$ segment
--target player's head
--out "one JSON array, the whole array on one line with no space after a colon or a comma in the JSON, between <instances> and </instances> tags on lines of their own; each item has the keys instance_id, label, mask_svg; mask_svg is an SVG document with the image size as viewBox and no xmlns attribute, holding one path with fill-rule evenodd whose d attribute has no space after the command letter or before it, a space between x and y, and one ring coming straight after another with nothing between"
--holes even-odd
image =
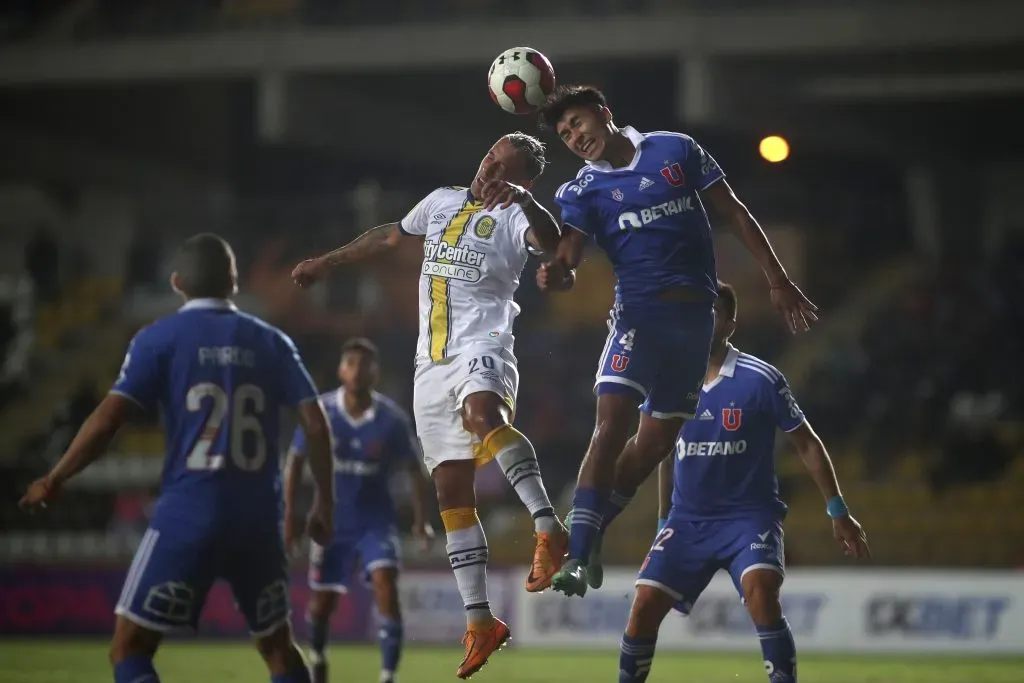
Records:
<instances>
[{"instance_id":1,"label":"player's head","mask_svg":"<svg viewBox=\"0 0 1024 683\"><path fill-rule=\"evenodd\" d=\"M603 93L595 87L580 85L565 85L556 87L540 110L543 124L557 133L560 138L573 153L589 162L603 158L609 138L616 130L612 121L612 116Z\"/></svg>"},{"instance_id":2,"label":"player's head","mask_svg":"<svg viewBox=\"0 0 1024 683\"><path fill-rule=\"evenodd\" d=\"M729 340L736 330L738 305L736 293L732 286L719 280L717 284L718 296L714 304L715 318L713 341L713 346L718 349Z\"/></svg>"},{"instance_id":3,"label":"player's head","mask_svg":"<svg viewBox=\"0 0 1024 683\"><path fill-rule=\"evenodd\" d=\"M211 233L202 233L193 236L186 241L175 256L171 278L172 287L187 299L210 298L228 298L237 293L237 282L238 276L235 255L229 244L219 236Z\"/></svg>"},{"instance_id":4,"label":"player's head","mask_svg":"<svg viewBox=\"0 0 1024 683\"><path fill-rule=\"evenodd\" d=\"M338 368L338 377L343 386L349 391L358 392L370 391L376 386L379 376L378 353L376 345L367 338L358 337L349 340L343 345L341 357Z\"/></svg>"},{"instance_id":5,"label":"player's head","mask_svg":"<svg viewBox=\"0 0 1024 683\"><path fill-rule=\"evenodd\" d=\"M503 180L528 188L532 186L533 182L544 170L547 164L545 156L545 145L539 139L521 132L515 132L502 137L493 145L482 160L472 183L471 190L478 198L484 184L491 180Z\"/></svg>"}]
</instances>

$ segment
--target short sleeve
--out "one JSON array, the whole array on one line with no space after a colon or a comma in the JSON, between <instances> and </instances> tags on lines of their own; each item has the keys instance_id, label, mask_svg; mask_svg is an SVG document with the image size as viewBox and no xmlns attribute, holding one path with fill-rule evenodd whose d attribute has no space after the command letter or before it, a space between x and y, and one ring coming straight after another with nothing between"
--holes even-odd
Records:
<instances>
[{"instance_id":1,"label":"short sleeve","mask_svg":"<svg viewBox=\"0 0 1024 683\"><path fill-rule=\"evenodd\" d=\"M516 244L522 246L530 255L541 255L543 252L533 247L528 240L528 232L530 228L530 224L528 219L524 212L517 206L512 209L509 220L512 233Z\"/></svg>"},{"instance_id":2,"label":"short sleeve","mask_svg":"<svg viewBox=\"0 0 1024 683\"><path fill-rule=\"evenodd\" d=\"M301 427L297 427L294 434L288 449L288 456L292 457L296 456L301 457L305 456L306 443L305 432Z\"/></svg>"},{"instance_id":3,"label":"short sleeve","mask_svg":"<svg viewBox=\"0 0 1024 683\"><path fill-rule=\"evenodd\" d=\"M575 180L564 184L556 191L555 200L561 211L561 219L563 224L577 229L591 237L594 233L593 222L590 218L589 204L583 194L583 187Z\"/></svg>"},{"instance_id":4,"label":"short sleeve","mask_svg":"<svg viewBox=\"0 0 1024 683\"><path fill-rule=\"evenodd\" d=\"M137 333L130 343L122 364L119 375L111 389L111 393L119 394L133 401L146 411L150 412L156 409L162 385L161 379L162 367L162 350L164 345L156 327L150 326Z\"/></svg>"},{"instance_id":5,"label":"short sleeve","mask_svg":"<svg viewBox=\"0 0 1024 683\"><path fill-rule=\"evenodd\" d=\"M691 138L687 137L684 144L687 146L685 162L685 169L687 177L696 179L696 189L701 191L725 177L725 174L714 158L695 141Z\"/></svg>"},{"instance_id":6,"label":"short sleeve","mask_svg":"<svg viewBox=\"0 0 1024 683\"><path fill-rule=\"evenodd\" d=\"M401 463L418 461L420 456L418 440L409 417L401 409L396 409L394 423L388 443L388 449L392 461Z\"/></svg>"},{"instance_id":7,"label":"short sleeve","mask_svg":"<svg viewBox=\"0 0 1024 683\"><path fill-rule=\"evenodd\" d=\"M405 234L415 236L421 236L426 235L431 214L432 199L435 193L430 193L419 201L401 220L398 225L400 230Z\"/></svg>"},{"instance_id":8,"label":"short sleeve","mask_svg":"<svg viewBox=\"0 0 1024 683\"><path fill-rule=\"evenodd\" d=\"M785 432L791 432L800 426L804 422L805 417L785 377L779 373L777 379L772 383L771 402L773 417L777 426Z\"/></svg>"},{"instance_id":9,"label":"short sleeve","mask_svg":"<svg viewBox=\"0 0 1024 683\"><path fill-rule=\"evenodd\" d=\"M317 391L312 379L307 370L293 341L285 333L278 332L278 338L280 346L281 360L280 366L282 374L280 378L280 385L283 392L282 403L293 407L310 400L315 400L317 396Z\"/></svg>"}]
</instances>

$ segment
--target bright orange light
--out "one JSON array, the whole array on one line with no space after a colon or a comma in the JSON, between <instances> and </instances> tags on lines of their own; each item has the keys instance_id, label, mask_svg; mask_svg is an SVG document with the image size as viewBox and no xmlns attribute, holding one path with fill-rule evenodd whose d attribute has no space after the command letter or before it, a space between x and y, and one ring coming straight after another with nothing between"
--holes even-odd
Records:
<instances>
[{"instance_id":1,"label":"bright orange light","mask_svg":"<svg viewBox=\"0 0 1024 683\"><path fill-rule=\"evenodd\" d=\"M763 138L760 142L759 147L759 151L762 157L769 162L774 163L782 162L789 157L790 149L788 142L780 136L773 135Z\"/></svg>"}]
</instances>

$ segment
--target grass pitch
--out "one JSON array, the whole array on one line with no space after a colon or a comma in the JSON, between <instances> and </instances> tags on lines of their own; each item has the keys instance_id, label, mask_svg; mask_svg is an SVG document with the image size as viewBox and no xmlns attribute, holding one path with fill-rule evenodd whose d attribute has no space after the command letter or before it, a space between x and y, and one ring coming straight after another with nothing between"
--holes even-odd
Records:
<instances>
[{"instance_id":1,"label":"grass pitch","mask_svg":"<svg viewBox=\"0 0 1024 683\"><path fill-rule=\"evenodd\" d=\"M1024 679L1024 658L884 657L817 656L809 655L800 657L800 679L805 682L852 683L1021 683ZM0 640L0 683L110 683L113 679L107 660L107 644L100 641ZM474 683L597 683L617 680L617 653L606 651L571 651L543 652L510 648L498 653L473 679ZM163 683L194 683L198 681L233 683L268 681L267 673L254 649L245 643L168 642L155 661ZM648 681L654 683L766 683L759 654L753 649L748 653L714 654L658 654ZM410 647L405 652L399 676L401 683L440 683L457 680L454 674L461 659L461 650ZM380 656L374 646L331 647L332 683L376 683Z\"/></svg>"}]
</instances>

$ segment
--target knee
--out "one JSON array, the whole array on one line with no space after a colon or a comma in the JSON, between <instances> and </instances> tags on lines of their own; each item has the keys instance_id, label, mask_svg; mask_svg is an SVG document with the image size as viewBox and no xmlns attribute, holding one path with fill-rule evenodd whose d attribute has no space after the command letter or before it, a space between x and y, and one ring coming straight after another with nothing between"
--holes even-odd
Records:
<instances>
[{"instance_id":1,"label":"knee","mask_svg":"<svg viewBox=\"0 0 1024 683\"><path fill-rule=\"evenodd\" d=\"M764 580L749 581L744 587L744 598L748 612L755 625L770 625L778 621L782 615L780 596L780 587L777 581L767 576Z\"/></svg>"},{"instance_id":2,"label":"knee","mask_svg":"<svg viewBox=\"0 0 1024 683\"><path fill-rule=\"evenodd\" d=\"M464 508L474 508L476 504L474 487L476 466L473 460L453 460L443 462L436 467L433 473L433 478L437 495L438 505L441 511Z\"/></svg>"},{"instance_id":3,"label":"knee","mask_svg":"<svg viewBox=\"0 0 1024 683\"><path fill-rule=\"evenodd\" d=\"M305 666L302 656L294 642L289 624L284 624L271 633L256 640L256 648L270 670L276 674L297 670Z\"/></svg>"},{"instance_id":4,"label":"knee","mask_svg":"<svg viewBox=\"0 0 1024 683\"><path fill-rule=\"evenodd\" d=\"M396 577L393 569L375 571L372 577L372 585L378 610L383 617L396 620L400 618L400 608Z\"/></svg>"},{"instance_id":5,"label":"knee","mask_svg":"<svg viewBox=\"0 0 1024 683\"><path fill-rule=\"evenodd\" d=\"M327 591L316 591L311 594L307 609L310 619L314 620L327 619L333 612L337 601L337 597L333 592Z\"/></svg>"},{"instance_id":6,"label":"knee","mask_svg":"<svg viewBox=\"0 0 1024 683\"><path fill-rule=\"evenodd\" d=\"M143 628L134 623L119 617L109 651L109 660L112 665L116 665L130 657L144 657L151 658L155 655L160 639L160 634Z\"/></svg>"},{"instance_id":7,"label":"knee","mask_svg":"<svg viewBox=\"0 0 1024 683\"><path fill-rule=\"evenodd\" d=\"M661 623L673 604L674 599L659 589L649 586L637 586L626 629L626 634L630 637L653 638L657 636Z\"/></svg>"},{"instance_id":8,"label":"knee","mask_svg":"<svg viewBox=\"0 0 1024 683\"><path fill-rule=\"evenodd\" d=\"M482 440L489 434L509 422L502 410L504 405L496 395L487 395L479 399L474 395L464 402L462 417L464 429Z\"/></svg>"}]
</instances>

